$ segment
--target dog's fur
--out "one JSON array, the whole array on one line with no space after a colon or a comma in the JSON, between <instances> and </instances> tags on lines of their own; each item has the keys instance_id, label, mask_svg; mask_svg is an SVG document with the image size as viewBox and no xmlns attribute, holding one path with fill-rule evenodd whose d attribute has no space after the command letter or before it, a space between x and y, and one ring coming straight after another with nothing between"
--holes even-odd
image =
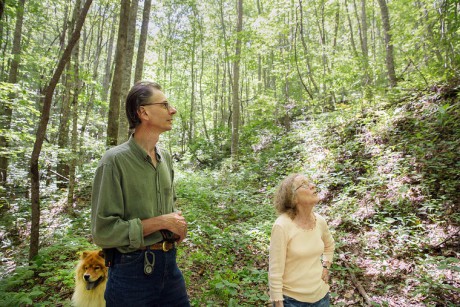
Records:
<instances>
[{"instance_id":1,"label":"dog's fur","mask_svg":"<svg viewBox=\"0 0 460 307\"><path fill-rule=\"evenodd\" d=\"M81 253L80 260L76 268L75 281L75 289L72 298L72 305L78 307L104 307L106 304L104 297L108 275L108 269L105 265L104 255L102 251L85 251Z\"/></svg>"}]
</instances>

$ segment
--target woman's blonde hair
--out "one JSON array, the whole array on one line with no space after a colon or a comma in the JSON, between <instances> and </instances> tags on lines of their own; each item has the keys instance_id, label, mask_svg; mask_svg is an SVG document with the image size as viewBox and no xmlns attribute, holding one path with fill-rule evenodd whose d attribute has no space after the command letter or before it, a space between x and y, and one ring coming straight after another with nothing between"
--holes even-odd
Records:
<instances>
[{"instance_id":1,"label":"woman's blonde hair","mask_svg":"<svg viewBox=\"0 0 460 307\"><path fill-rule=\"evenodd\" d=\"M277 189L274 196L274 205L276 209L279 214L287 213L292 219L297 215L297 209L295 201L296 194L294 189L293 184L296 178L302 174L296 173L288 176L283 180L282 180Z\"/></svg>"}]
</instances>

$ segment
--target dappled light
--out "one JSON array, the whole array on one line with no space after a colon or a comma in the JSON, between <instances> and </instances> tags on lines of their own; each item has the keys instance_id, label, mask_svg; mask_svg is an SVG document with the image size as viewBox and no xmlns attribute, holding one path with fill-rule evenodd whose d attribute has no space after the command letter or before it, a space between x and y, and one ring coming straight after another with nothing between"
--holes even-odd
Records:
<instances>
[{"instance_id":1,"label":"dappled light","mask_svg":"<svg viewBox=\"0 0 460 307\"><path fill-rule=\"evenodd\" d=\"M75 269L83 251L105 248L109 265L110 254L128 258L135 253L144 254L144 269L134 274L156 274L150 248L164 257L178 241L177 254L168 254L178 265L184 301L183 279L191 306L270 306L269 261L272 228L277 217L273 196L282 179L295 172L312 180L299 185L309 187L315 212L324 217L335 241L334 262L323 264L322 279L328 281L331 306L460 306L460 2L443 0L311 1L256 0L186 1L117 0L0 0L0 306L69 306L76 287ZM112 236L104 234L108 224L122 227L122 231ZM302 225L316 227L316 218L310 211ZM322 240L330 249L332 241L328 235L315 241L318 248ZM290 293L285 283L275 295ZM119 153L134 152L138 153L124 160ZM102 182L111 187L101 193L98 188ZM101 169L106 170L104 179L97 179ZM98 279L88 287L97 287Z\"/></svg>"}]
</instances>

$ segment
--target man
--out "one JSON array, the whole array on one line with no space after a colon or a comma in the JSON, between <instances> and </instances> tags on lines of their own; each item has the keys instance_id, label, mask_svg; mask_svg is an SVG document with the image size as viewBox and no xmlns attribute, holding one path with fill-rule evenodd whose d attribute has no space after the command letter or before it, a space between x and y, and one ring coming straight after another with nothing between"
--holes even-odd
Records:
<instances>
[{"instance_id":1,"label":"man","mask_svg":"<svg viewBox=\"0 0 460 307\"><path fill-rule=\"evenodd\" d=\"M176 245L185 239L187 231L187 224L181 212L174 212L174 204L175 196L173 184L174 175L170 153L156 146L161 133L171 130L173 117L178 111L169 104L160 86L152 82L138 82L131 89L126 100L126 112L130 127L134 132L127 142L108 150L99 163L95 176L92 195L92 234L95 243L106 251L106 261L109 266L109 275L105 295L107 306L190 306L183 277L176 263Z\"/></svg>"}]
</instances>

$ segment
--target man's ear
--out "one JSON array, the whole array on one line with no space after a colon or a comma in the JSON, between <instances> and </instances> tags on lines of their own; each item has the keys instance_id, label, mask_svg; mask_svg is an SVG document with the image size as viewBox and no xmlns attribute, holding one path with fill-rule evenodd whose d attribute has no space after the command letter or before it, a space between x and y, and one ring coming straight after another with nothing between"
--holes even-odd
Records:
<instances>
[{"instance_id":1,"label":"man's ear","mask_svg":"<svg viewBox=\"0 0 460 307\"><path fill-rule=\"evenodd\" d=\"M145 115L148 119L148 115L145 108L141 107L137 110L137 114L139 118L140 119L144 117L145 119Z\"/></svg>"}]
</instances>

